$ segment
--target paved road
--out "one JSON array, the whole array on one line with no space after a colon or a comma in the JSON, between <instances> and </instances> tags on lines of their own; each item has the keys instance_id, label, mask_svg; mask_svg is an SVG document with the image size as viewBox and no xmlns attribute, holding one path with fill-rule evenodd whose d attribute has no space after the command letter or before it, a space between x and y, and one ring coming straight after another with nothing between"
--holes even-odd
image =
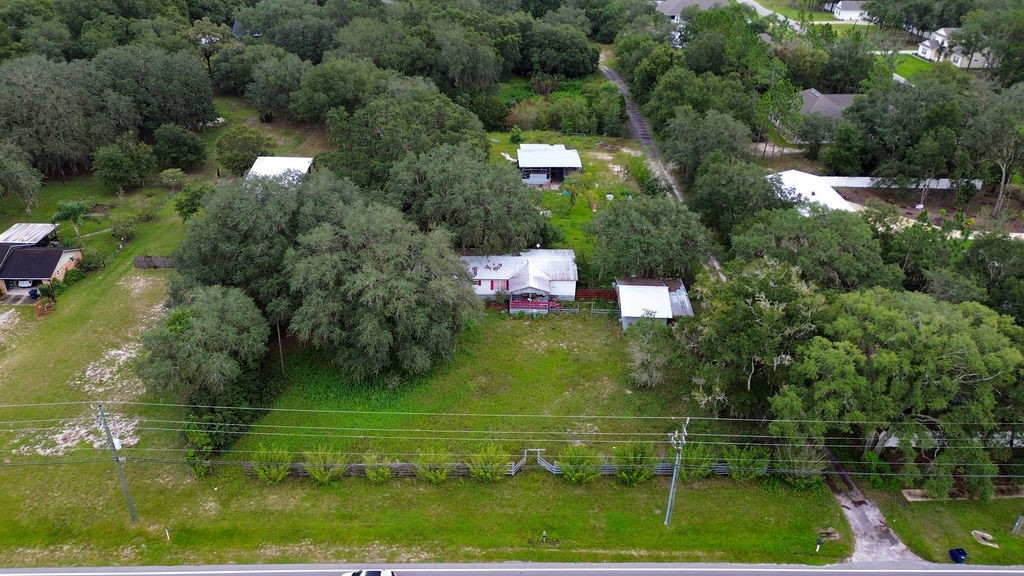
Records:
<instances>
[{"instance_id":1,"label":"paved road","mask_svg":"<svg viewBox=\"0 0 1024 576\"><path fill-rule=\"evenodd\" d=\"M677 200L683 201L684 197L681 189L668 169L652 135L649 125L645 117L641 114L632 98L627 84L614 70L602 65L601 70L605 77L616 83L626 102L626 109L629 117L630 131L632 136L641 142L641 144L662 180L670 185Z\"/></svg>"},{"instance_id":2,"label":"paved road","mask_svg":"<svg viewBox=\"0 0 1024 576\"><path fill-rule=\"evenodd\" d=\"M623 574L631 576L748 576L760 575L781 576L839 576L854 575L891 576L957 574L967 574L979 576L1024 575L1024 567L990 567L963 565L945 565L903 562L899 563L871 563L849 564L820 567L772 565L696 564L550 564L528 563L474 564L420 564L369 566L363 565L248 565L157 567L122 567L47 569L3 569L0 573L7 576L291 576L338 576L345 571L363 569L393 569L401 576L436 576L444 574L463 576L588 576L608 574Z\"/></svg>"}]
</instances>

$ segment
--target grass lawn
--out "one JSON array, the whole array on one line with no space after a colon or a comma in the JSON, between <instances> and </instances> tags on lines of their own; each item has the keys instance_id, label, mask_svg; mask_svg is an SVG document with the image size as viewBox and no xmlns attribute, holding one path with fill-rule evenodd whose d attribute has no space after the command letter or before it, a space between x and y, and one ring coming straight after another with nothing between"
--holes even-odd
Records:
<instances>
[{"instance_id":1,"label":"grass lawn","mask_svg":"<svg viewBox=\"0 0 1024 576\"><path fill-rule=\"evenodd\" d=\"M305 479L290 479L277 486L265 486L233 466L223 466L203 481L190 480L180 464L144 462L146 457L175 459L176 437L155 420L179 418L174 408L117 406L149 418L138 427L139 444L124 451L128 480L141 521L130 525L116 477L103 453L83 446L69 458L96 458L99 462L53 466L0 467L0 506L9 513L0 528L0 565L170 564L237 562L397 562L420 561L765 561L818 564L838 561L851 552L849 532L834 499L826 491L800 492L717 478L681 484L670 528L663 526L668 477L629 489L608 478L577 488L534 467L494 485L454 479L436 486L413 479L397 479L376 487L361 478L346 478L325 489ZM492 314L470 336L455 360L438 374L396 389L347 386L330 367L312 356L292 355L287 366L294 385L260 424L260 439L300 450L324 439L324 427L396 429L420 439L384 438L385 433L332 431L336 448L355 451L376 450L396 459L421 447L438 446L440 434L456 439L443 441L455 452L470 444L458 432L473 429L474 444L494 429L505 448L545 447L556 454L569 437L595 438L595 433L615 432L619 439L653 432L661 434L679 424L665 419L596 419L597 415L638 416L684 413L672 390L631 391L624 383L621 335L613 318L585 316L524 320ZM815 532L832 527L844 538L813 553ZM72 333L80 331L73 318L55 315L45 319ZM91 396L57 384L58 399L72 400ZM227 457L241 459L257 438L241 442ZM113 300L106 313L127 316L126 300ZM492 417L491 413L546 415L552 418ZM295 411L296 409L372 411L368 414ZM478 416L427 416L437 410ZM13 368L19 382L26 373L21 361ZM24 349L22 356L45 357L45 353ZM548 533L548 543L538 541L542 530ZM150 298L160 282L150 282ZM78 366L89 359L73 356ZM34 417L51 418L40 409Z\"/></svg>"},{"instance_id":2,"label":"grass lawn","mask_svg":"<svg viewBox=\"0 0 1024 576\"><path fill-rule=\"evenodd\" d=\"M905 54L897 54L894 59L895 69L895 73L909 80L911 80L921 74L928 72L932 68L933 64L913 55Z\"/></svg>"},{"instance_id":3,"label":"grass lawn","mask_svg":"<svg viewBox=\"0 0 1024 576\"><path fill-rule=\"evenodd\" d=\"M838 35L850 34L856 31L863 34L868 43L878 50L916 49L919 38L908 34L901 30L885 29L868 22L838 22L828 23Z\"/></svg>"},{"instance_id":4,"label":"grass lawn","mask_svg":"<svg viewBox=\"0 0 1024 576\"><path fill-rule=\"evenodd\" d=\"M544 448L556 453L570 441L582 441L609 455L611 444L633 439L662 442L677 423L667 419L639 420L630 417L659 417L687 410L668 390L634 392L626 383L625 343L614 317L581 315L518 319L492 312L463 341L456 359L434 376L405 384L399 389L382 386L357 386L346 382L331 364L320 361L312 354L293 355L289 363L288 379L296 384L278 401L277 410L262 419L260 431L273 432L272 426L283 426L289 434L273 437L249 437L237 447L243 451L270 440L296 453L313 447L315 442L329 442L333 448L358 455L373 451L408 463L421 448L443 447L461 455L486 442L500 443L512 456L526 448ZM288 412L311 409L334 411L372 411L368 414ZM592 419L582 416L621 416L617 419ZM330 431L329 438L321 438L320 428ZM523 415L511 419L494 413Z\"/></svg>"},{"instance_id":5,"label":"grass lawn","mask_svg":"<svg viewBox=\"0 0 1024 576\"><path fill-rule=\"evenodd\" d=\"M790 19L797 20L803 15L808 16L811 21L830 21L835 19L833 14L824 10L818 9L809 10L796 7L794 2L787 0L759 0L761 5Z\"/></svg>"},{"instance_id":6,"label":"grass lawn","mask_svg":"<svg viewBox=\"0 0 1024 576\"><path fill-rule=\"evenodd\" d=\"M870 490L869 494L880 506L890 526L912 550L927 561L951 563L947 550L954 548L964 548L968 555L968 564L1024 564L1024 536L1009 534L1023 509L1021 499L994 499L986 502L965 500L921 502L908 502L898 493ZM994 548L980 544L971 535L972 529L992 534L1000 548Z\"/></svg>"}]
</instances>

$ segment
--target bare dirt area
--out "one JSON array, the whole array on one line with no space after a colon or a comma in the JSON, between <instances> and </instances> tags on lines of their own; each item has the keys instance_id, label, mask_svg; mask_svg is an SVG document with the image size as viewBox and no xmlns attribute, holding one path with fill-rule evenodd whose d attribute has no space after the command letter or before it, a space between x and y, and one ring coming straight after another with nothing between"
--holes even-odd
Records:
<instances>
[{"instance_id":1,"label":"bare dirt area","mask_svg":"<svg viewBox=\"0 0 1024 576\"><path fill-rule=\"evenodd\" d=\"M15 440L16 447L12 452L23 455L62 456L80 446L89 446L95 449L107 448L108 444L105 434L92 415L88 415L80 417L62 420L57 426L47 429L25 432L19 435ZM140 417L129 417L115 413L107 414L107 422L112 435L119 440L123 446L132 446L138 443L138 437L135 432L142 420Z\"/></svg>"},{"instance_id":2,"label":"bare dirt area","mask_svg":"<svg viewBox=\"0 0 1024 576\"><path fill-rule=\"evenodd\" d=\"M870 200L882 201L896 207L900 215L915 220L925 209L928 213L929 221L935 225L941 225L944 219L951 219L958 211L975 220L973 228L977 230L994 230L1003 229L1012 233L1024 233L1024 202L1021 198L1011 196L1009 191L1004 202L1003 218L992 218L991 209L995 202L995 195L980 193L961 209L957 209L955 192L946 190L933 190L928 193L924 210L916 209L920 198L919 190L903 191L888 189L870 189L836 188L841 196L850 202L863 206ZM943 210L946 214L945 218L941 215Z\"/></svg>"},{"instance_id":3,"label":"bare dirt area","mask_svg":"<svg viewBox=\"0 0 1024 576\"><path fill-rule=\"evenodd\" d=\"M21 317L13 307L0 312L0 351L13 350L17 344L17 335L18 327L21 322Z\"/></svg>"},{"instance_id":4,"label":"bare dirt area","mask_svg":"<svg viewBox=\"0 0 1024 576\"><path fill-rule=\"evenodd\" d=\"M144 387L131 368L131 361L139 354L140 346L134 342L117 349L109 350L72 378L68 385L84 392L87 397L114 403L131 401L142 395ZM62 456L80 446L90 446L98 449L107 447L106 436L96 419L91 406L86 407L82 416L60 420L57 424L49 427L29 430L17 435L13 443L15 453L25 455ZM114 411L107 414L107 422L112 435L120 440L122 446L133 446L139 442L136 430L143 420L139 417L130 417Z\"/></svg>"},{"instance_id":5,"label":"bare dirt area","mask_svg":"<svg viewBox=\"0 0 1024 576\"><path fill-rule=\"evenodd\" d=\"M957 208L955 192L947 190L930 190L927 195L925 205L931 224L942 225L941 211L946 210L946 220L961 212L975 221L973 228L977 230L1005 230L1012 233L1024 233L1024 195L1008 190L1004 202L1003 215L998 219L992 217L991 211L996 199L995 191L978 192L963 208ZM882 188L840 188L835 188L845 200L863 207L869 200L881 201L896 207L900 215L910 219L916 219L922 211L916 208L920 200L920 190L898 190ZM798 154L786 154L763 159L763 165L774 171L783 171L793 169L824 176L828 175L820 161L809 160Z\"/></svg>"}]
</instances>

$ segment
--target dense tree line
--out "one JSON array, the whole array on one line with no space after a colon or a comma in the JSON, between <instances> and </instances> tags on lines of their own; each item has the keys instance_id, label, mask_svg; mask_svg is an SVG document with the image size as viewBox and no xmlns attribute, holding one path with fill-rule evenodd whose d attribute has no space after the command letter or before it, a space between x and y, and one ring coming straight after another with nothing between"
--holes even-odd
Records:
<instances>
[{"instance_id":1,"label":"dense tree line","mask_svg":"<svg viewBox=\"0 0 1024 576\"><path fill-rule=\"evenodd\" d=\"M396 209L369 201L369 196L346 180L339 180L326 170L303 180L248 179L207 193L200 212L189 219L187 235L177 254L182 280L171 301L177 307L194 286L223 286L243 291L265 323L287 330L336 359L343 370L357 379L424 374L451 355L459 333L478 305L467 280L464 266L452 250L452 234L442 229L423 232ZM150 348L150 355L158 360L163 352Z\"/></svg>"}]
</instances>

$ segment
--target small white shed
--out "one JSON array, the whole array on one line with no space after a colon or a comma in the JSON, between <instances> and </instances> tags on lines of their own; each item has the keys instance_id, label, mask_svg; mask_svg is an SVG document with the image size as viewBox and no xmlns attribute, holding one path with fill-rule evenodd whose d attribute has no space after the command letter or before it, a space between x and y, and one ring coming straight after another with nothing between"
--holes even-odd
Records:
<instances>
[{"instance_id":1,"label":"small white shed","mask_svg":"<svg viewBox=\"0 0 1024 576\"><path fill-rule=\"evenodd\" d=\"M675 318L693 316L693 311L683 282L678 279L631 279L616 279L615 286L620 312L620 322L624 330L642 318L652 318L665 323Z\"/></svg>"}]
</instances>

